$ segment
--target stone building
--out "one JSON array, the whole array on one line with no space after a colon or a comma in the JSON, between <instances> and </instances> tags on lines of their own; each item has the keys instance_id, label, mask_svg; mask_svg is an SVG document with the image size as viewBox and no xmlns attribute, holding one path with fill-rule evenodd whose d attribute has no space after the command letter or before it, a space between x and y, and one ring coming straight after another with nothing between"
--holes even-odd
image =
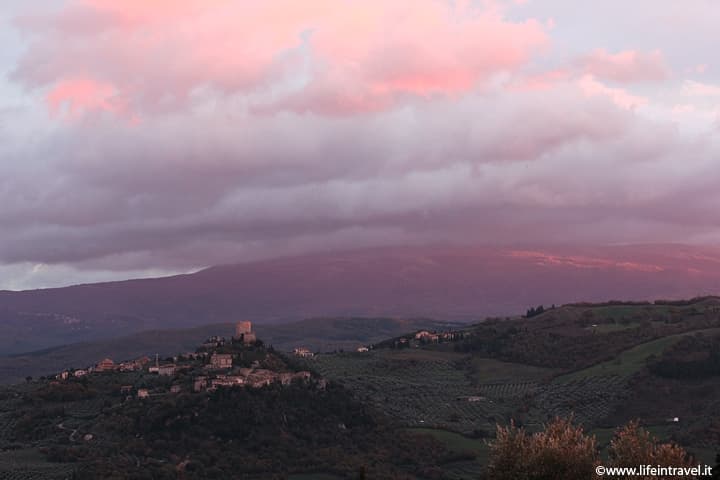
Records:
<instances>
[{"instance_id":1,"label":"stone building","mask_svg":"<svg viewBox=\"0 0 720 480\"><path fill-rule=\"evenodd\" d=\"M193 391L198 392L202 391L202 390L206 389L207 385L207 377L203 376L199 376L194 379L193 386Z\"/></svg>"},{"instance_id":2,"label":"stone building","mask_svg":"<svg viewBox=\"0 0 720 480\"><path fill-rule=\"evenodd\" d=\"M300 357L305 358L309 358L314 356L313 352L312 352L308 349L303 347L299 347L294 349L294 355Z\"/></svg>"},{"instance_id":3,"label":"stone building","mask_svg":"<svg viewBox=\"0 0 720 480\"><path fill-rule=\"evenodd\" d=\"M113 371L117 368L116 367L112 359L106 358L97 364L95 371L100 372L104 372Z\"/></svg>"},{"instance_id":4,"label":"stone building","mask_svg":"<svg viewBox=\"0 0 720 480\"><path fill-rule=\"evenodd\" d=\"M231 354L213 354L210 359L212 367L217 369L232 368L233 359Z\"/></svg>"},{"instance_id":5,"label":"stone building","mask_svg":"<svg viewBox=\"0 0 720 480\"><path fill-rule=\"evenodd\" d=\"M170 376L174 375L176 372L177 367L173 364L167 364L163 365L158 366L158 373L159 375Z\"/></svg>"},{"instance_id":6,"label":"stone building","mask_svg":"<svg viewBox=\"0 0 720 480\"><path fill-rule=\"evenodd\" d=\"M240 338L241 336L252 332L252 323L249 321L241 321L236 324L235 337Z\"/></svg>"},{"instance_id":7,"label":"stone building","mask_svg":"<svg viewBox=\"0 0 720 480\"><path fill-rule=\"evenodd\" d=\"M236 324L235 333L234 339L240 340L245 344L254 343L257 339L256 335L252 330L252 322L248 321L241 321Z\"/></svg>"}]
</instances>

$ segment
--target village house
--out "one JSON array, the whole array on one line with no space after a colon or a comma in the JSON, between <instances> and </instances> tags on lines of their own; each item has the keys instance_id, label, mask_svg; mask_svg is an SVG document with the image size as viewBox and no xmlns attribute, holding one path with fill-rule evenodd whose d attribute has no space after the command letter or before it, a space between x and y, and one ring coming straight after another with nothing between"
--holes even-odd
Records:
<instances>
[{"instance_id":1,"label":"village house","mask_svg":"<svg viewBox=\"0 0 720 480\"><path fill-rule=\"evenodd\" d=\"M415 334L415 339L418 340L429 342L437 342L439 339L439 335L428 331L420 331Z\"/></svg>"},{"instance_id":2,"label":"village house","mask_svg":"<svg viewBox=\"0 0 720 480\"><path fill-rule=\"evenodd\" d=\"M365 353L369 351L369 349L367 347L363 346L357 348L357 352L361 353Z\"/></svg>"},{"instance_id":3,"label":"village house","mask_svg":"<svg viewBox=\"0 0 720 480\"><path fill-rule=\"evenodd\" d=\"M207 387L207 377L203 376L199 376L194 379L193 386L193 391L198 392L202 391L203 390Z\"/></svg>"},{"instance_id":4,"label":"village house","mask_svg":"<svg viewBox=\"0 0 720 480\"><path fill-rule=\"evenodd\" d=\"M314 356L313 352L312 352L308 349L303 347L299 347L294 349L294 355L304 358L310 358Z\"/></svg>"},{"instance_id":5,"label":"village house","mask_svg":"<svg viewBox=\"0 0 720 480\"><path fill-rule=\"evenodd\" d=\"M150 358L147 356L143 356L134 360L134 363L139 364L137 365L143 366L149 363L150 363Z\"/></svg>"},{"instance_id":6,"label":"village house","mask_svg":"<svg viewBox=\"0 0 720 480\"><path fill-rule=\"evenodd\" d=\"M232 376L218 375L217 377L211 380L211 388L215 389L218 387L234 387L243 386L245 382L244 378L240 376Z\"/></svg>"},{"instance_id":7,"label":"village house","mask_svg":"<svg viewBox=\"0 0 720 480\"><path fill-rule=\"evenodd\" d=\"M248 384L253 388L257 388L268 385L272 383L276 380L276 376L275 372L268 370L262 369L258 369L253 372L247 377L246 382Z\"/></svg>"},{"instance_id":8,"label":"village house","mask_svg":"<svg viewBox=\"0 0 720 480\"><path fill-rule=\"evenodd\" d=\"M131 372L137 370L138 368L137 364L134 362L123 362L119 364L119 370L122 372Z\"/></svg>"},{"instance_id":9,"label":"village house","mask_svg":"<svg viewBox=\"0 0 720 480\"><path fill-rule=\"evenodd\" d=\"M171 376L175 374L177 369L176 365L172 364L167 364L165 365L160 365L158 368L158 374L160 375L167 376Z\"/></svg>"},{"instance_id":10,"label":"village house","mask_svg":"<svg viewBox=\"0 0 720 480\"><path fill-rule=\"evenodd\" d=\"M175 384L177 385L172 385L170 389L170 393L175 394L176 394L180 393L182 389L181 385Z\"/></svg>"},{"instance_id":11,"label":"village house","mask_svg":"<svg viewBox=\"0 0 720 480\"><path fill-rule=\"evenodd\" d=\"M106 358L97 364L95 371L100 372L105 372L114 371L116 368L116 366L112 359Z\"/></svg>"},{"instance_id":12,"label":"village house","mask_svg":"<svg viewBox=\"0 0 720 480\"><path fill-rule=\"evenodd\" d=\"M293 377L295 379L306 381L310 379L311 377L311 373L307 371L301 371L294 374Z\"/></svg>"},{"instance_id":13,"label":"village house","mask_svg":"<svg viewBox=\"0 0 720 480\"><path fill-rule=\"evenodd\" d=\"M88 374L87 370L81 369L77 370L75 370L74 375L76 377L80 377L85 376Z\"/></svg>"},{"instance_id":14,"label":"village house","mask_svg":"<svg viewBox=\"0 0 720 480\"><path fill-rule=\"evenodd\" d=\"M133 386L131 385L125 385L120 387L120 393L123 394L128 394L132 392Z\"/></svg>"},{"instance_id":15,"label":"village house","mask_svg":"<svg viewBox=\"0 0 720 480\"><path fill-rule=\"evenodd\" d=\"M69 376L69 372L68 371L64 371L56 375L56 379L61 380L67 380Z\"/></svg>"},{"instance_id":16,"label":"village house","mask_svg":"<svg viewBox=\"0 0 720 480\"><path fill-rule=\"evenodd\" d=\"M233 358L231 354L213 354L210 360L212 368L219 369L232 368Z\"/></svg>"},{"instance_id":17,"label":"village house","mask_svg":"<svg viewBox=\"0 0 720 480\"><path fill-rule=\"evenodd\" d=\"M202 347L209 348L219 347L224 345L225 343L225 338L221 336L213 336L209 338L202 344Z\"/></svg>"},{"instance_id":18,"label":"village house","mask_svg":"<svg viewBox=\"0 0 720 480\"><path fill-rule=\"evenodd\" d=\"M143 389L145 388L141 389L138 389L137 393L137 397L140 399L145 399L150 397L148 389Z\"/></svg>"}]
</instances>

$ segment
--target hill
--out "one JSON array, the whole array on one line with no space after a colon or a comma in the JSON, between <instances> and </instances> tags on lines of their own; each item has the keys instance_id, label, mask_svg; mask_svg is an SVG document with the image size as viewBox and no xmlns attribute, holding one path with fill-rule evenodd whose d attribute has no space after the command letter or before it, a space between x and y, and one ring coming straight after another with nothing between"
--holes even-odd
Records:
<instances>
[{"instance_id":1,"label":"hill","mask_svg":"<svg viewBox=\"0 0 720 480\"><path fill-rule=\"evenodd\" d=\"M511 420L533 432L556 416L571 417L597 438L602 449L607 448L613 430L637 418L648 430L664 440L677 441L709 465L713 460L720 437L720 364L716 350L720 342L720 298L709 297L680 302L638 302L586 303L550 308L532 318L495 319L461 328L420 335L407 334L379 343L367 353L322 354L306 361L306 367L347 387L358 399L399 420L408 429L430 433L450 447L474 453L475 461L446 467L452 478L477 478L486 462L487 450L482 440L494 436L495 424L508 424Z\"/></svg>"},{"instance_id":2,"label":"hill","mask_svg":"<svg viewBox=\"0 0 720 480\"><path fill-rule=\"evenodd\" d=\"M234 333L234 323L207 325L184 329L150 330L110 339L89 341L7 356L0 356L0 384L24 381L27 376L38 377L67 368L90 365L108 357L118 360L136 358L144 355L153 356L157 354L164 356L194 350L199 340L216 335L229 336ZM459 325L426 319L358 318L318 318L283 324L257 325L255 329L260 337L280 351L289 351L300 346L316 351L353 350L359 346L373 343L411 331L422 329L448 328Z\"/></svg>"},{"instance_id":3,"label":"hill","mask_svg":"<svg viewBox=\"0 0 720 480\"><path fill-rule=\"evenodd\" d=\"M215 341L203 345L192 355L177 355L165 375L152 374L148 365L133 371L94 372L78 377L42 378L0 389L0 472L39 479L81 478L287 478L292 479L389 478L466 480L484 478L496 426L514 424L535 433L555 417L571 418L597 440L600 456L607 456L610 440L616 429L634 420L663 441L677 442L690 452L692 463L713 463L720 437L720 356L720 297L705 297L682 301L581 303L533 310L533 315L491 319L475 324L436 324L377 342L367 351L335 351L304 358L285 355L259 342ZM338 319L304 321L307 330L317 323L327 336L343 327L388 326L382 319ZM219 372L211 354L232 354L232 370ZM413 327L420 325L398 320L390 325ZM177 334L204 333L195 329Z\"/></svg>"},{"instance_id":4,"label":"hill","mask_svg":"<svg viewBox=\"0 0 720 480\"><path fill-rule=\"evenodd\" d=\"M361 474L380 479L402 479L429 478L424 473L435 471L446 453L441 444L426 436L416 436L398 429L393 420L353 399L344 388L302 371L260 342L249 343L232 340L201 347L194 353L175 360L169 372L157 374L140 365L133 372L108 369L58 379L37 381L0 389L0 474L1 478L60 479L178 479L197 480L227 478L264 479L320 474L333 479L356 477ZM215 360L219 356L231 359L232 365L218 365Z\"/></svg>"},{"instance_id":5,"label":"hill","mask_svg":"<svg viewBox=\"0 0 720 480\"><path fill-rule=\"evenodd\" d=\"M426 317L444 320L474 321L488 316L512 314L543 302L559 304L582 300L682 298L720 291L720 248L669 245L556 248L442 247L383 248L302 256L214 267L193 274L154 279L145 279L18 292L0 292L0 353L19 353L65 344L110 337L154 329L182 328L250 319L257 324L285 322L317 317Z\"/></svg>"}]
</instances>

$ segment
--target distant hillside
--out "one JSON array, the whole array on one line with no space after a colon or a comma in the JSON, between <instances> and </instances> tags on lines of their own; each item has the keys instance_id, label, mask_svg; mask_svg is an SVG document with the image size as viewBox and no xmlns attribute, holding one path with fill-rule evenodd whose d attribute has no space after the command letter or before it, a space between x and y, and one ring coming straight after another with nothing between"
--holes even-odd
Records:
<instances>
[{"instance_id":1,"label":"distant hillside","mask_svg":"<svg viewBox=\"0 0 720 480\"><path fill-rule=\"evenodd\" d=\"M17 292L0 292L0 353L15 353L154 329L180 328L250 319L257 323L285 322L315 317L358 316L426 317L450 320L477 320L489 315L503 315L521 312L532 305L618 299L686 298L720 291L720 248L667 245L644 245L588 248L542 248L447 247L386 248L285 258L210 268L190 275L74 286L65 288Z\"/></svg>"},{"instance_id":2,"label":"distant hillside","mask_svg":"<svg viewBox=\"0 0 720 480\"><path fill-rule=\"evenodd\" d=\"M66 368L87 366L108 357L118 360L132 359L145 355L171 356L181 352L193 351L202 340L214 335L231 336L234 331L234 323L208 325L186 329L162 330L149 330L115 338L66 345L32 352L0 357L0 384L21 382L27 376L36 377L53 373ZM361 345L374 343L385 339L421 329L438 329L456 325L427 319L351 318L329 318L325 319L311 319L286 324L272 325L259 325L255 327L258 337L278 350L289 351L298 346L303 346L316 351L329 351L355 348Z\"/></svg>"},{"instance_id":3,"label":"distant hillside","mask_svg":"<svg viewBox=\"0 0 720 480\"><path fill-rule=\"evenodd\" d=\"M41 379L0 389L0 479L63 480L124 479L128 480L303 479L317 478L330 479L370 478L380 480L440 478L438 465L450 455L440 443L427 436L416 435L399 428L394 419L367 407L343 388L302 369L294 358L287 359L259 344L230 343L204 348L197 357L179 359L168 375L157 375L144 368L129 372L111 370L60 380ZM216 353L232 359L232 367L214 366L210 360Z\"/></svg>"},{"instance_id":4,"label":"distant hillside","mask_svg":"<svg viewBox=\"0 0 720 480\"><path fill-rule=\"evenodd\" d=\"M400 422L403 426L432 434L452 448L462 447L475 452L475 462L445 466L446 478L479 479L489 453L483 439L493 436L496 424L507 424L510 419L532 432L540 430L554 417L570 418L596 438L604 456L616 429L635 419L663 440L677 442L698 458L698 463L714 463L720 439L720 298L708 297L679 302L649 304L636 302L586 303L550 308L531 318L494 319L418 339L412 334L381 342L365 353L320 354L304 362L319 374L348 388L355 396Z\"/></svg>"}]
</instances>

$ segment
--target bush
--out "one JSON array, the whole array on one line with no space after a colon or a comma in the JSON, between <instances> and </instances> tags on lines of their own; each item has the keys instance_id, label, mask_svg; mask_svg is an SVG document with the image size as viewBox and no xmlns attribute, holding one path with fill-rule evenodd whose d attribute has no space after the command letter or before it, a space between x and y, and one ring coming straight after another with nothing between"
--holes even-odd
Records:
<instances>
[{"instance_id":1,"label":"bush","mask_svg":"<svg viewBox=\"0 0 720 480\"><path fill-rule=\"evenodd\" d=\"M499 480L590 479L594 478L594 468L598 461L598 454L595 438L584 435L582 428L573 426L570 420L558 418L546 426L545 431L529 435L524 429L516 427L514 423L507 427L497 427L497 439L491 443L491 458L488 468L489 478Z\"/></svg>"},{"instance_id":2,"label":"bush","mask_svg":"<svg viewBox=\"0 0 720 480\"><path fill-rule=\"evenodd\" d=\"M691 467L697 465L684 449L674 444L660 443L645 430L641 428L637 422L632 422L617 431L610 445L609 456L613 465L624 467L636 467L642 465L652 465L682 467ZM653 478L668 479L677 477L639 477L635 476L631 478Z\"/></svg>"},{"instance_id":3,"label":"bush","mask_svg":"<svg viewBox=\"0 0 720 480\"><path fill-rule=\"evenodd\" d=\"M488 478L495 480L544 480L567 479L579 480L596 478L595 468L600 462L595 437L586 436L581 427L574 426L570 420L558 418L545 427L544 431L529 435L524 429L516 427L514 423L507 427L497 426L497 439L490 443L491 453L488 469ZM644 465L684 467L692 467L696 465L695 460L682 448L674 444L659 442L635 422L631 423L617 430L609 448L609 461L606 466L633 467ZM651 477L655 479L663 479L672 477ZM629 478L651 478L634 476Z\"/></svg>"}]
</instances>

